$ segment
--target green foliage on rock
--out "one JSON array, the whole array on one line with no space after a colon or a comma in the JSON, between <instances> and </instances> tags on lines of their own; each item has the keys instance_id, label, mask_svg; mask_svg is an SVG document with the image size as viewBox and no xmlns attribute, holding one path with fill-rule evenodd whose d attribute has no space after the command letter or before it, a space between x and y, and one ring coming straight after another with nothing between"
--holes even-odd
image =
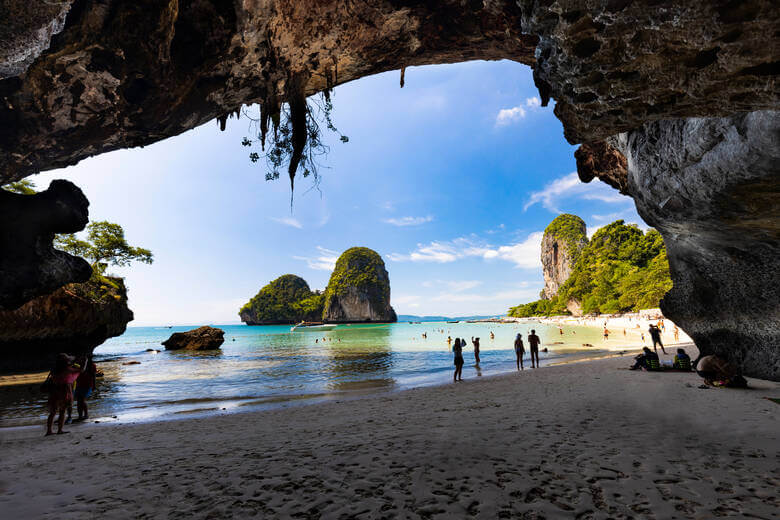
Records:
<instances>
[{"instance_id":1,"label":"green foliage on rock","mask_svg":"<svg viewBox=\"0 0 780 520\"><path fill-rule=\"evenodd\" d=\"M584 221L578 216L571 214L561 214L552 221L547 227L544 232L544 236L553 235L565 244L573 263L574 264L579 257L582 242L587 242L586 225Z\"/></svg>"},{"instance_id":2,"label":"green foliage on rock","mask_svg":"<svg viewBox=\"0 0 780 520\"><path fill-rule=\"evenodd\" d=\"M27 179L22 180L13 182L2 186L2 189L14 193L25 195L33 195L37 193L35 186L33 182Z\"/></svg>"},{"instance_id":3,"label":"green foliage on rock","mask_svg":"<svg viewBox=\"0 0 780 520\"><path fill-rule=\"evenodd\" d=\"M653 229L644 234L636 225L626 225L621 219L598 230L582 250L570 276L552 300L542 300L510 308L509 315L519 317L559 314L566 313L566 302L575 301L580 302L583 313L617 313L657 307L664 294L672 288L666 251L661 235Z\"/></svg>"},{"instance_id":4,"label":"green foliage on rock","mask_svg":"<svg viewBox=\"0 0 780 520\"><path fill-rule=\"evenodd\" d=\"M331 306L339 296L345 296L349 290L356 290L368 295L371 306L375 309L383 309L390 306L390 288L384 263L380 255L371 249L363 247L354 247L345 251L337 261L325 292L325 302L324 317L329 315Z\"/></svg>"},{"instance_id":5,"label":"green foliage on rock","mask_svg":"<svg viewBox=\"0 0 780 520\"><path fill-rule=\"evenodd\" d=\"M312 292L306 281L294 274L286 274L274 280L265 286L246 304L240 309L239 314L242 320L248 324L296 323L302 321L319 321L322 317L324 296L318 292Z\"/></svg>"}]
</instances>

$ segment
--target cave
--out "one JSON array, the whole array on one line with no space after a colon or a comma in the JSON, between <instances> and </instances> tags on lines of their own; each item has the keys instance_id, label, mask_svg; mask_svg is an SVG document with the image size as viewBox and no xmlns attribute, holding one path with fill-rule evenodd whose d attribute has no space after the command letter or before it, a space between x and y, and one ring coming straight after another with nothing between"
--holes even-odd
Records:
<instances>
[{"instance_id":1,"label":"cave","mask_svg":"<svg viewBox=\"0 0 780 520\"><path fill-rule=\"evenodd\" d=\"M780 119L778 115L776 36L780 31L780 12L770 0L695 2L534 0L475 2L360 1L222 2L211 0L174 0L166 3L77 0L54 1L30 16L23 1L5 1L0 29L0 183L15 181L39 172L64 167L104 152L154 143L218 118L222 121L245 104L258 103L267 114L278 113L280 103L299 104L305 97L371 74L418 65L504 59L530 65L543 106L553 99L568 142L582 145L575 155L582 182L598 178L633 198L642 218L661 232L667 245L674 288L662 300L662 310L694 339L703 354L716 353L739 365L746 375L780 381L778 255L780 248ZM85 278L84 262L52 252L52 233L84 227L87 202L76 186L63 184L31 205L4 196L1 200L0 309L12 309L59 286Z\"/></svg>"}]
</instances>

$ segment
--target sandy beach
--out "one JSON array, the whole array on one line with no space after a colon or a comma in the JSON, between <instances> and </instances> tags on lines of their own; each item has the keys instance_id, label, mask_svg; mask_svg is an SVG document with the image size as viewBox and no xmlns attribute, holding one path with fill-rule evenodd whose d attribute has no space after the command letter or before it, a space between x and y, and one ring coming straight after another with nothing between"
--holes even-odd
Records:
<instances>
[{"instance_id":1,"label":"sandy beach","mask_svg":"<svg viewBox=\"0 0 780 520\"><path fill-rule=\"evenodd\" d=\"M571 364L353 400L267 411L144 424L71 426L69 435L43 438L43 428L1 430L0 505L4 518L153 518L464 518L775 518L778 511L780 407L767 397L780 398L780 384L750 379L751 390L701 389L696 374L634 372L627 370L629 356Z\"/></svg>"}]
</instances>

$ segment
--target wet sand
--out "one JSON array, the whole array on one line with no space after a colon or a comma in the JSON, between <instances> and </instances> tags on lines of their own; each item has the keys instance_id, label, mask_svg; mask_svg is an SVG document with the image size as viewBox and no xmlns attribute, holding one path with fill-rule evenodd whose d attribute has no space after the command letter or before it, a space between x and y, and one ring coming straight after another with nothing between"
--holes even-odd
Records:
<instances>
[{"instance_id":1,"label":"wet sand","mask_svg":"<svg viewBox=\"0 0 780 520\"><path fill-rule=\"evenodd\" d=\"M750 379L751 390L699 389L700 380L694 374L630 372L629 356L557 366L362 399L275 410L133 425L71 425L70 434L43 438L43 429L0 430L0 508L5 518L121 518L144 517L187 518L569 518L774 518L778 511L780 407L765 397L780 398L780 384Z\"/></svg>"}]
</instances>

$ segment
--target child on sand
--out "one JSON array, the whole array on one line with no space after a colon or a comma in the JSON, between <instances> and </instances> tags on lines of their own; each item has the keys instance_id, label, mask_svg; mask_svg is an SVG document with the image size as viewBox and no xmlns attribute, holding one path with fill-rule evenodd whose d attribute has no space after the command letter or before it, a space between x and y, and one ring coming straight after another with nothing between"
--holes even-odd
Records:
<instances>
[{"instance_id":1,"label":"child on sand","mask_svg":"<svg viewBox=\"0 0 780 520\"><path fill-rule=\"evenodd\" d=\"M54 367L47 378L47 390L49 394L48 403L48 408L49 414L47 420L47 428L46 437L53 434L52 428L54 416L59 412L57 434L63 434L68 432L63 431L66 411L68 407L72 405L73 397L73 384L84 369L73 366L74 358L65 353L58 354Z\"/></svg>"}]
</instances>

